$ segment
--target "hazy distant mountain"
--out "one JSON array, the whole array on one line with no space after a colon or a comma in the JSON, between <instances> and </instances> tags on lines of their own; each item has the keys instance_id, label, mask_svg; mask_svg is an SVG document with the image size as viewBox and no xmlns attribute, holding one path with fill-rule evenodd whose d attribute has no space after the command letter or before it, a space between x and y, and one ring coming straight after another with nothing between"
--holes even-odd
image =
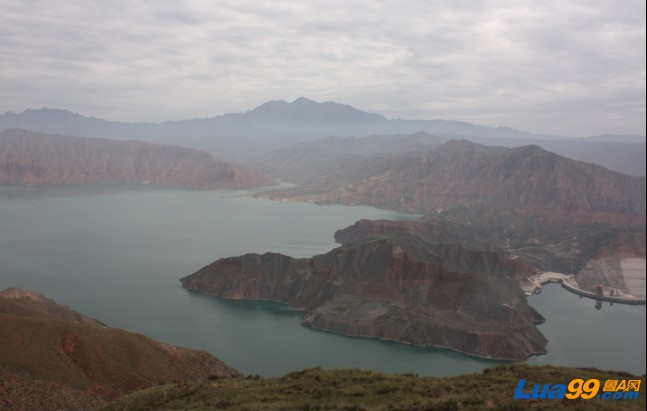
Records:
<instances>
[{"instance_id":1,"label":"hazy distant mountain","mask_svg":"<svg viewBox=\"0 0 647 411\"><path fill-rule=\"evenodd\" d=\"M219 157L231 161L248 160L263 153L295 143L333 136L365 136L375 134L409 134L422 131L447 138L463 137L488 144L487 138L510 139L513 145L515 139L543 139L559 137L538 135L503 127L494 128L457 121L441 120L417 120L387 119L379 115L360 111L350 106L332 102L319 103L302 97L292 102L272 101L265 103L250 111L220 115L209 118L192 119L159 123L130 123L110 121L86 117L64 110L51 109L27 110L18 114L10 112L0 115L0 129L22 128L40 132L78 136L117 139L133 139L168 143L201 149L215 154Z\"/></svg>"},{"instance_id":2,"label":"hazy distant mountain","mask_svg":"<svg viewBox=\"0 0 647 411\"><path fill-rule=\"evenodd\" d=\"M541 139L537 138L517 138L483 137L475 136L468 140L483 144L510 147L518 147L528 145L537 145L547 150L572 159L603 166L611 170L630 175L639 176L646 176L646 146L644 137L632 136L602 136L600 141L597 137L584 138Z\"/></svg>"},{"instance_id":3,"label":"hazy distant mountain","mask_svg":"<svg viewBox=\"0 0 647 411\"><path fill-rule=\"evenodd\" d=\"M603 167L572 160L544 150L536 145L515 148L491 147L460 140L448 142L438 148L423 152L379 154L331 172L317 180L289 190L267 194L275 198L331 204L361 204L407 212L434 213L453 208L465 208L498 213L537 213L553 219L580 219L603 222L608 221L645 224L645 178L628 176L611 171Z\"/></svg>"},{"instance_id":4,"label":"hazy distant mountain","mask_svg":"<svg viewBox=\"0 0 647 411\"><path fill-rule=\"evenodd\" d=\"M449 139L424 132L408 135L375 135L364 137L329 137L312 141L302 142L267 152L244 163L269 175L297 184L317 179L323 175L346 166L346 163L354 162L379 153L400 153L418 151L425 151L438 146ZM533 144L538 145L545 149L569 158L603 166L611 170L630 175L645 176L645 144L566 140L515 139L507 138L477 138L479 140L509 147L517 147Z\"/></svg>"},{"instance_id":5,"label":"hazy distant mountain","mask_svg":"<svg viewBox=\"0 0 647 411\"><path fill-rule=\"evenodd\" d=\"M350 163L356 162L379 153L395 153L424 150L425 151L438 146L447 140L424 132L419 132L411 135L375 135L364 137L328 137L310 142L302 142L272 151L264 154L251 160L248 164L267 174L295 184L300 184L317 179L326 174L345 167Z\"/></svg>"},{"instance_id":6,"label":"hazy distant mountain","mask_svg":"<svg viewBox=\"0 0 647 411\"><path fill-rule=\"evenodd\" d=\"M607 142L615 142L635 144L645 144L645 136L627 135L623 135L605 134L603 135L599 135L586 137L585 139L590 141Z\"/></svg>"},{"instance_id":7,"label":"hazy distant mountain","mask_svg":"<svg viewBox=\"0 0 647 411\"><path fill-rule=\"evenodd\" d=\"M241 376L238 372L206 352L175 347L155 341L145 336L110 327L74 311L38 293L21 289L11 288L0 293L0 392L1 409L32 410L87 410L131 391L174 381L209 377L228 377Z\"/></svg>"},{"instance_id":8,"label":"hazy distant mountain","mask_svg":"<svg viewBox=\"0 0 647 411\"><path fill-rule=\"evenodd\" d=\"M143 183L173 185L201 189L254 187L273 184L273 180L253 170L215 159L212 155L195 149L137 141L126 141L86 138L44 134L17 129L0 132L0 184L45 185L92 183Z\"/></svg>"},{"instance_id":9,"label":"hazy distant mountain","mask_svg":"<svg viewBox=\"0 0 647 411\"><path fill-rule=\"evenodd\" d=\"M603 166L611 170L634 176L646 176L646 146L643 138L643 143L612 142L606 141L590 141L584 142L572 140L559 140L542 142L541 146L545 149L573 159Z\"/></svg>"},{"instance_id":10,"label":"hazy distant mountain","mask_svg":"<svg viewBox=\"0 0 647 411\"><path fill-rule=\"evenodd\" d=\"M85 117L66 110L51 109L27 110L18 114L10 112L0 116L0 129L22 128L40 132L78 136L117 139L134 139L169 143L203 149L228 159L246 157L296 142L335 135L363 135L376 132L389 121L381 116L360 111L349 106L331 102L319 103L304 98L300 98L290 103L283 101L270 101L244 113L230 113L209 118L171 121L160 123L133 123L117 122Z\"/></svg>"},{"instance_id":11,"label":"hazy distant mountain","mask_svg":"<svg viewBox=\"0 0 647 411\"><path fill-rule=\"evenodd\" d=\"M383 123L387 121L385 117L375 114L363 112L350 106L332 102L320 103L301 97L290 103L283 101L270 101L242 115L249 121L287 122L304 123L312 122L329 123L368 123L372 122L379 123Z\"/></svg>"},{"instance_id":12,"label":"hazy distant mountain","mask_svg":"<svg viewBox=\"0 0 647 411\"><path fill-rule=\"evenodd\" d=\"M495 128L458 121L440 120L417 120L389 119L376 114L363 112L350 106L332 102L320 103L301 97L292 102L270 101L244 113L231 113L208 118L171 121L160 123L131 123L108 121L80 115L66 110L42 108L37 110L29 109L19 114L8 112L0 116L0 129L23 128L43 132L92 137L131 139L174 139L204 143L203 138L221 138L234 136L283 138L287 141L300 141L331 136L363 136L373 134L415 133L422 130L431 133L464 136L533 137L533 134L503 127Z\"/></svg>"},{"instance_id":13,"label":"hazy distant mountain","mask_svg":"<svg viewBox=\"0 0 647 411\"><path fill-rule=\"evenodd\" d=\"M20 113L8 112L0 116L0 130L18 128L45 133L87 137L117 139L133 139L148 140L152 138L151 129L155 125L150 123L127 123L104 120L92 117L86 117L67 110L42 108L40 109L28 109Z\"/></svg>"}]
</instances>

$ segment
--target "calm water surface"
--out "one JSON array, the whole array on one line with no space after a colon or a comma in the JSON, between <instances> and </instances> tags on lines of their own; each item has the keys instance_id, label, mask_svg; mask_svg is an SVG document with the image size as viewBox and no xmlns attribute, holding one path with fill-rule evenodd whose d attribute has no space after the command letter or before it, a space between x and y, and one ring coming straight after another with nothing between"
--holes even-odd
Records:
<instances>
[{"instance_id":1,"label":"calm water surface","mask_svg":"<svg viewBox=\"0 0 647 411\"><path fill-rule=\"evenodd\" d=\"M345 337L300 326L301 315L278 303L226 301L182 290L178 279L219 258L253 252L274 251L297 257L307 257L334 249L333 232L361 218L410 219L414 217L366 207L322 206L299 203L280 203L243 196L247 192L235 191L204 192L143 188L0 188L0 288L17 287L32 289L110 325L145 334L168 343L207 350L244 373L266 375L279 375L316 364L328 368L356 367L391 372L410 372L427 375L452 375L478 371L501 362L473 358L447 350L425 349L367 339ZM547 286L542 294L530 297L530 303L548 319L540 328L550 341L548 355L531 358L530 363L547 363L645 372L645 308L605 303L600 311L594 308L595 302L577 297L558 286Z\"/></svg>"}]
</instances>

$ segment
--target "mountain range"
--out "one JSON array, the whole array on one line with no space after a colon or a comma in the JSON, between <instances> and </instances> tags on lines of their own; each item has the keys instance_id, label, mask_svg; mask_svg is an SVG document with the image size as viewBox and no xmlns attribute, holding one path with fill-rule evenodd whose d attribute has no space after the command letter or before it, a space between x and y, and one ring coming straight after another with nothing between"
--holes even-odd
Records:
<instances>
[{"instance_id":1,"label":"mountain range","mask_svg":"<svg viewBox=\"0 0 647 411\"><path fill-rule=\"evenodd\" d=\"M605 136L574 140L444 120L392 120L336 103L318 103L301 97L293 102L271 101L249 111L208 118L157 123L124 123L84 117L64 110L43 109L0 115L0 166L0 184L147 183L209 189L250 187L271 184L273 180L257 171L227 162L237 159L272 176L298 184L292 189L260 194L275 199L329 204L364 205L423 215L418 221L360 221L335 233L341 246L324 254L302 259L271 253L222 258L181 279L182 287L226 298L280 301L304 312L303 324L354 336L373 337L423 346L446 347L476 356L519 360L546 352L547 341L535 326L543 317L528 305L519 286L540 270L575 274L579 282L622 288L622 258L645 258L645 138ZM182 371L204 375L202 365L215 365L215 360L118 331L34 293L13 290L0 294L1 368L0 399L20 402L34 392L54 393L36 400L54 402L82 393L86 405L170 378L184 378ZM547 147L580 159L594 159L599 165L584 163L551 151ZM236 374L234 369L222 368L224 375ZM599 274L615 270L612 277Z\"/></svg>"},{"instance_id":2,"label":"mountain range","mask_svg":"<svg viewBox=\"0 0 647 411\"><path fill-rule=\"evenodd\" d=\"M509 137L532 137L532 134L508 128L494 128L457 121L439 120L390 120L380 115L361 111L350 106L333 102L320 103L301 97L292 102L278 101L270 101L243 113L230 113L207 118L173 121L158 123L132 123L109 121L91 117L86 117L66 110L45 108L39 109L28 109L21 113L8 112L0 116L0 129L15 128L26 128L36 131L93 137L132 139L144 139L178 137L176 133L180 130L185 134L195 138L233 135L270 138L287 137L302 139L311 139L336 135L365 135L377 133L410 133L423 130L431 133Z\"/></svg>"},{"instance_id":3,"label":"mountain range","mask_svg":"<svg viewBox=\"0 0 647 411\"><path fill-rule=\"evenodd\" d=\"M504 127L491 127L450 120L415 120L389 119L376 114L363 112L347 105L331 102L320 103L301 97L292 102L270 101L244 113L230 113L207 118L151 123L133 123L110 121L80 115L66 110L54 109L29 109L19 113L8 112L0 116L0 129L21 128L38 132L86 137L117 139L133 139L191 147L209 152L224 160L254 165L256 157L264 153L304 141L312 141L319 138L379 135L403 135L423 131L445 139L465 138L479 143L512 147L531 144L537 144L549 150L584 161L596 162L621 172L637 175L644 175L645 151L645 138L640 136L617 136L609 135L575 139L557 136L539 135ZM622 148L615 148L620 142Z\"/></svg>"}]
</instances>

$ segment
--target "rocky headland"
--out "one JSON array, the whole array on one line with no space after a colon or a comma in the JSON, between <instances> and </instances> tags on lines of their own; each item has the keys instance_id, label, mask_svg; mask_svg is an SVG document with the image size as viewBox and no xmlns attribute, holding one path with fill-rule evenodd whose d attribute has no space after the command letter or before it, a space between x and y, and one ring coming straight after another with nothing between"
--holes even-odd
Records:
<instances>
[{"instance_id":1,"label":"rocky headland","mask_svg":"<svg viewBox=\"0 0 647 411\"><path fill-rule=\"evenodd\" d=\"M294 309L305 311L302 324L351 336L371 337L430 347L446 347L475 356L521 360L531 355L545 353L546 339L535 326L544 319L528 305L518 283L519 277L533 275L534 269L523 262L508 259L495 252L475 251L456 245L433 245L416 236L401 232L397 235L370 237L314 257L297 259L275 253L253 254L221 259L182 279L183 288L231 299L270 300L285 303Z\"/></svg>"}]
</instances>

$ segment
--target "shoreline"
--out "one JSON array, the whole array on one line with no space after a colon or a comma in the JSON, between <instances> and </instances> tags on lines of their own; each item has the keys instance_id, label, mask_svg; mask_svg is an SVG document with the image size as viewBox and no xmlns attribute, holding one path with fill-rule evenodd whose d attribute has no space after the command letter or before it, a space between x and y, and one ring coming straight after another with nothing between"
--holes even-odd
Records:
<instances>
[{"instance_id":1,"label":"shoreline","mask_svg":"<svg viewBox=\"0 0 647 411\"><path fill-rule=\"evenodd\" d=\"M309 323L305 323L304 319L308 311L304 309L295 308L288 303L283 301L267 299L233 298L203 291L198 288L182 286L185 290L207 296L214 297L228 301L270 302L285 305L290 310L296 313L304 313L300 321L301 326L324 332L335 334L349 338L373 339L374 340L392 343L403 344L414 347L432 349L449 350L466 356L489 361L516 362L525 362L534 357L548 354L548 350L528 353L526 358L509 358L488 356L465 352L457 348L441 345L421 345L402 340L377 336L357 334L352 334L332 329L322 327Z\"/></svg>"},{"instance_id":2,"label":"shoreline","mask_svg":"<svg viewBox=\"0 0 647 411\"><path fill-rule=\"evenodd\" d=\"M351 334L317 326L312 324L300 322L302 326L314 329L319 331L332 333L346 337L351 338L370 339L390 343L404 344L409 346L424 349L432 349L447 350L470 357L476 358L482 360L497 362L511 362L518 363L527 362L532 357L542 356L548 354L548 350L541 352L533 352L528 354L527 358L523 359L519 359L485 356L466 352L459 349L448 346L438 345L420 345L405 341L394 339L375 336L355 334Z\"/></svg>"}]
</instances>

